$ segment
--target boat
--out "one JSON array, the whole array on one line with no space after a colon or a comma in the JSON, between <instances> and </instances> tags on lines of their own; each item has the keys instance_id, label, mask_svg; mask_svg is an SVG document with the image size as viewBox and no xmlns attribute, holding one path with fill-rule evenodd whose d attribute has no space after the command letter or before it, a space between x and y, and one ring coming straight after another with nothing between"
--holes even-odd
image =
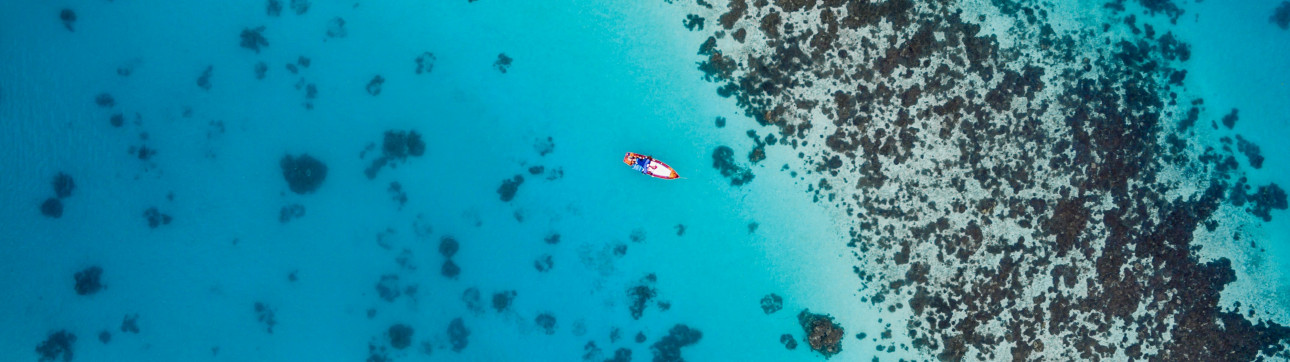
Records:
<instances>
[{"instance_id":1,"label":"boat","mask_svg":"<svg viewBox=\"0 0 1290 362\"><path fill-rule=\"evenodd\" d=\"M643 173L657 178L666 179L676 179L680 177L675 170L663 162L646 155L643 155L631 152L627 152L623 162L634 169Z\"/></svg>"}]
</instances>

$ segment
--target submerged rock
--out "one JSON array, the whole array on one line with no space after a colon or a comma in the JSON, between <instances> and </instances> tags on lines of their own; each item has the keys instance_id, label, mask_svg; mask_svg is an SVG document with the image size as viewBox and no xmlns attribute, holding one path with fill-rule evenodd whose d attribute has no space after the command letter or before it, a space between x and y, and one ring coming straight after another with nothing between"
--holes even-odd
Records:
<instances>
[{"instance_id":1,"label":"submerged rock","mask_svg":"<svg viewBox=\"0 0 1290 362\"><path fill-rule=\"evenodd\" d=\"M798 316L798 320L807 335L805 339L813 351L819 352L827 358L837 354L841 351L841 343L845 333L843 328L839 325L835 324L831 316L823 314L814 314L805 309Z\"/></svg>"},{"instance_id":2,"label":"submerged rock","mask_svg":"<svg viewBox=\"0 0 1290 362\"><path fill-rule=\"evenodd\" d=\"M328 167L322 162L307 154L302 154L296 158L286 154L281 160L280 164L285 178L291 191L300 194L312 193L320 186L327 176Z\"/></svg>"},{"instance_id":3,"label":"submerged rock","mask_svg":"<svg viewBox=\"0 0 1290 362\"><path fill-rule=\"evenodd\" d=\"M91 266L74 274L75 285L74 289L78 295L90 295L95 294L100 291L103 287L101 282L102 268L98 266Z\"/></svg>"}]
</instances>

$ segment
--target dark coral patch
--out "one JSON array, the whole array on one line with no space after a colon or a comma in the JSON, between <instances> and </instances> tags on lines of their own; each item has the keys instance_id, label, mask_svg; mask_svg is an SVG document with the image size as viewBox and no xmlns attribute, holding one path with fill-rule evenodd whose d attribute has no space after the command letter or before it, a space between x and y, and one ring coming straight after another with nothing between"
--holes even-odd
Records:
<instances>
[{"instance_id":1,"label":"dark coral patch","mask_svg":"<svg viewBox=\"0 0 1290 362\"><path fill-rule=\"evenodd\" d=\"M680 362L685 360L681 354L681 348L692 345L700 341L702 337L702 332L698 330L682 324L677 324L669 330L668 334L651 345L651 351L654 356L654 361L659 362ZM642 338L638 337L638 341Z\"/></svg>"},{"instance_id":2,"label":"dark coral patch","mask_svg":"<svg viewBox=\"0 0 1290 362\"><path fill-rule=\"evenodd\" d=\"M476 288L472 287L464 290L461 298L467 309L475 313L482 313L485 309L481 296L481 292Z\"/></svg>"},{"instance_id":3,"label":"dark coral patch","mask_svg":"<svg viewBox=\"0 0 1290 362\"><path fill-rule=\"evenodd\" d=\"M1239 135L1237 135L1236 138L1238 151L1246 155L1247 158L1252 168L1259 169L1262 165L1265 158L1261 155L1261 151L1258 145L1248 141Z\"/></svg>"},{"instance_id":4,"label":"dark coral patch","mask_svg":"<svg viewBox=\"0 0 1290 362\"><path fill-rule=\"evenodd\" d=\"M734 151L730 147L724 146L718 146L713 153L713 167L717 169L723 177L728 177L731 181L731 185L738 186L751 182L754 176L750 170L737 164L734 159Z\"/></svg>"},{"instance_id":5,"label":"dark coral patch","mask_svg":"<svg viewBox=\"0 0 1290 362\"><path fill-rule=\"evenodd\" d=\"M308 11L311 5L310 0L291 0L290 5L291 9L298 15L302 15Z\"/></svg>"},{"instance_id":6,"label":"dark coral patch","mask_svg":"<svg viewBox=\"0 0 1290 362\"><path fill-rule=\"evenodd\" d=\"M1224 126L1229 129L1233 128L1238 120L1238 109L1233 109L1230 113L1224 116L1221 121Z\"/></svg>"},{"instance_id":7,"label":"dark coral patch","mask_svg":"<svg viewBox=\"0 0 1290 362\"><path fill-rule=\"evenodd\" d=\"M517 294L517 292L513 290L504 291L495 293L492 298L492 305L496 312L501 312L509 309L513 301Z\"/></svg>"},{"instance_id":8,"label":"dark coral patch","mask_svg":"<svg viewBox=\"0 0 1290 362\"><path fill-rule=\"evenodd\" d=\"M795 350L798 344L791 334L786 334L780 335L780 343L784 345L788 350Z\"/></svg>"},{"instance_id":9,"label":"dark coral patch","mask_svg":"<svg viewBox=\"0 0 1290 362\"><path fill-rule=\"evenodd\" d=\"M553 152L555 145L552 137L548 136L549 137L541 138L537 139L534 143L534 149L538 152L539 156L545 156Z\"/></svg>"},{"instance_id":10,"label":"dark coral patch","mask_svg":"<svg viewBox=\"0 0 1290 362\"><path fill-rule=\"evenodd\" d=\"M162 213L157 207L150 207L144 211L143 215L148 226L154 229L164 225L170 224L173 219L170 215Z\"/></svg>"},{"instance_id":11,"label":"dark coral patch","mask_svg":"<svg viewBox=\"0 0 1290 362\"><path fill-rule=\"evenodd\" d=\"M365 89L368 94L375 96L380 94L385 80L382 76L376 74L369 82L366 86Z\"/></svg>"},{"instance_id":12,"label":"dark coral patch","mask_svg":"<svg viewBox=\"0 0 1290 362\"><path fill-rule=\"evenodd\" d=\"M59 218L62 216L64 208L62 201L57 198L51 197L44 201L41 205L40 209L42 215L52 218Z\"/></svg>"},{"instance_id":13,"label":"dark coral patch","mask_svg":"<svg viewBox=\"0 0 1290 362\"><path fill-rule=\"evenodd\" d=\"M115 100L113 96L107 93L101 93L95 97L95 101L96 105L105 108L109 108L115 106Z\"/></svg>"},{"instance_id":14,"label":"dark coral patch","mask_svg":"<svg viewBox=\"0 0 1290 362\"><path fill-rule=\"evenodd\" d=\"M342 38L347 37L348 33L346 26L346 22L343 18L339 17L335 17L327 23L326 37L331 38Z\"/></svg>"},{"instance_id":15,"label":"dark coral patch","mask_svg":"<svg viewBox=\"0 0 1290 362\"><path fill-rule=\"evenodd\" d=\"M430 73L433 69L436 61L436 57L433 53L429 52L424 52L415 59L416 66L415 73L417 74Z\"/></svg>"},{"instance_id":16,"label":"dark coral patch","mask_svg":"<svg viewBox=\"0 0 1290 362\"><path fill-rule=\"evenodd\" d=\"M273 333L273 329L276 325L276 314L275 310L264 303L260 302L256 302L254 305L254 311L257 321L263 325L267 333L271 334Z\"/></svg>"},{"instance_id":17,"label":"dark coral patch","mask_svg":"<svg viewBox=\"0 0 1290 362\"><path fill-rule=\"evenodd\" d=\"M303 205L299 204L292 204L281 207L279 215L279 222L284 224L294 219L302 217L305 215L305 209Z\"/></svg>"},{"instance_id":18,"label":"dark coral patch","mask_svg":"<svg viewBox=\"0 0 1290 362\"><path fill-rule=\"evenodd\" d=\"M380 298L388 302L392 302L400 296L401 296L402 292L399 281L400 279L397 274L383 274L380 278L375 286L375 288Z\"/></svg>"},{"instance_id":19,"label":"dark coral patch","mask_svg":"<svg viewBox=\"0 0 1290 362\"><path fill-rule=\"evenodd\" d=\"M454 237L448 236L443 236L440 241L438 249L439 253L446 258L452 258L458 251L460 247L458 241Z\"/></svg>"},{"instance_id":20,"label":"dark coral patch","mask_svg":"<svg viewBox=\"0 0 1290 362\"><path fill-rule=\"evenodd\" d=\"M695 14L688 14L684 22L684 26L689 30L696 31L702 31L705 23L705 19Z\"/></svg>"},{"instance_id":21,"label":"dark coral patch","mask_svg":"<svg viewBox=\"0 0 1290 362\"><path fill-rule=\"evenodd\" d=\"M74 24L77 19L77 14L71 9L65 8L60 11L59 15L59 19L66 29L70 31L74 31Z\"/></svg>"},{"instance_id":22,"label":"dark coral patch","mask_svg":"<svg viewBox=\"0 0 1290 362\"><path fill-rule=\"evenodd\" d=\"M535 319L535 323L545 334L549 335L553 335L555 332L556 322L556 318L550 313L540 313Z\"/></svg>"},{"instance_id":23,"label":"dark coral patch","mask_svg":"<svg viewBox=\"0 0 1290 362\"><path fill-rule=\"evenodd\" d=\"M266 5L266 15L273 17L279 17L283 9L283 5L280 0L267 0Z\"/></svg>"},{"instance_id":24,"label":"dark coral patch","mask_svg":"<svg viewBox=\"0 0 1290 362\"><path fill-rule=\"evenodd\" d=\"M45 341L41 342L35 349L40 361L56 361L60 359L65 362L71 361L74 356L74 352L73 348L77 338L74 334L65 330L60 330L50 334Z\"/></svg>"},{"instance_id":25,"label":"dark coral patch","mask_svg":"<svg viewBox=\"0 0 1290 362\"><path fill-rule=\"evenodd\" d=\"M494 62L493 67L503 74L507 73L509 69L512 64L513 60L512 58L503 53L500 53L496 61Z\"/></svg>"},{"instance_id":26,"label":"dark coral patch","mask_svg":"<svg viewBox=\"0 0 1290 362\"><path fill-rule=\"evenodd\" d=\"M138 322L139 314L129 314L124 316L120 329L124 333L128 333L137 334L141 331L138 326Z\"/></svg>"},{"instance_id":27,"label":"dark coral patch","mask_svg":"<svg viewBox=\"0 0 1290 362\"><path fill-rule=\"evenodd\" d=\"M501 185L498 189L497 192L501 201L508 202L513 199L519 187L524 181L523 175L516 175L509 179L503 180Z\"/></svg>"},{"instance_id":28,"label":"dark coral patch","mask_svg":"<svg viewBox=\"0 0 1290 362\"><path fill-rule=\"evenodd\" d=\"M658 278L652 273L647 275L628 289L627 293L630 303L629 310L633 319L639 321L649 301L656 297L658 293L654 285Z\"/></svg>"},{"instance_id":29,"label":"dark coral patch","mask_svg":"<svg viewBox=\"0 0 1290 362\"><path fill-rule=\"evenodd\" d=\"M206 90L210 90L212 86L210 82L211 77L213 74L213 66L206 67L198 78L196 82L200 89Z\"/></svg>"},{"instance_id":30,"label":"dark coral patch","mask_svg":"<svg viewBox=\"0 0 1290 362\"><path fill-rule=\"evenodd\" d=\"M265 62L261 61L262 62L257 62L254 68L255 77L257 80L261 80L265 78L268 70L268 66Z\"/></svg>"},{"instance_id":31,"label":"dark coral patch","mask_svg":"<svg viewBox=\"0 0 1290 362\"><path fill-rule=\"evenodd\" d=\"M471 334L470 330L466 327L462 318L454 318L450 323L448 327L449 343L450 341L451 349L455 352L459 352L467 347L469 335Z\"/></svg>"},{"instance_id":32,"label":"dark coral patch","mask_svg":"<svg viewBox=\"0 0 1290 362\"><path fill-rule=\"evenodd\" d=\"M98 266L92 266L75 273L74 278L75 282L74 289L78 295L91 295L96 293L103 289L103 285L101 282L102 268Z\"/></svg>"},{"instance_id":33,"label":"dark coral patch","mask_svg":"<svg viewBox=\"0 0 1290 362\"><path fill-rule=\"evenodd\" d=\"M414 329L406 324L398 323L388 328L387 333L391 347L398 349L404 349L411 345L411 339L414 333Z\"/></svg>"},{"instance_id":34,"label":"dark coral patch","mask_svg":"<svg viewBox=\"0 0 1290 362\"><path fill-rule=\"evenodd\" d=\"M535 269L539 272L545 272L550 270L553 266L553 256L549 254L545 254L540 256L534 261L534 265Z\"/></svg>"},{"instance_id":35,"label":"dark coral patch","mask_svg":"<svg viewBox=\"0 0 1290 362\"><path fill-rule=\"evenodd\" d=\"M382 145L382 155L374 160L365 171L365 175L370 179L374 178L381 169L388 165L392 167L396 166L397 162L405 161L410 157L419 157L425 154L426 148L426 144L420 133L415 130L402 131L400 130L389 130L384 133Z\"/></svg>"},{"instance_id":36,"label":"dark coral patch","mask_svg":"<svg viewBox=\"0 0 1290 362\"><path fill-rule=\"evenodd\" d=\"M765 314L772 314L782 309L783 302L782 297L776 294L772 293L763 297L760 301L761 308Z\"/></svg>"},{"instance_id":37,"label":"dark coral patch","mask_svg":"<svg viewBox=\"0 0 1290 362\"><path fill-rule=\"evenodd\" d=\"M259 54L261 48L269 46L269 41L262 35L266 27L264 26L253 28L244 28L240 35L240 46L244 48L252 50Z\"/></svg>"},{"instance_id":38,"label":"dark coral patch","mask_svg":"<svg viewBox=\"0 0 1290 362\"><path fill-rule=\"evenodd\" d=\"M291 191L300 194L312 193L320 186L327 176L328 167L322 162L307 154L302 154L297 157L286 155L280 160L280 167Z\"/></svg>"},{"instance_id":39,"label":"dark coral patch","mask_svg":"<svg viewBox=\"0 0 1290 362\"><path fill-rule=\"evenodd\" d=\"M806 340L812 350L819 352L827 358L841 352L841 343L844 337L844 330L841 326L836 324L831 316L822 314L814 314L805 309L798 314L798 320L806 334Z\"/></svg>"},{"instance_id":40,"label":"dark coral patch","mask_svg":"<svg viewBox=\"0 0 1290 362\"><path fill-rule=\"evenodd\" d=\"M1268 19L1283 30L1290 29L1290 1L1284 1L1273 11L1273 15Z\"/></svg>"}]
</instances>

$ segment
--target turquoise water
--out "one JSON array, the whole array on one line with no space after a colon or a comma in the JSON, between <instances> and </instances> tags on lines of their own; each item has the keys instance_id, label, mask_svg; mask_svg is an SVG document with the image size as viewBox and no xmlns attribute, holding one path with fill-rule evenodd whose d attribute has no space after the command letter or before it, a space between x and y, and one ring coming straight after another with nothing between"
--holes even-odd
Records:
<instances>
[{"instance_id":1,"label":"turquoise water","mask_svg":"<svg viewBox=\"0 0 1290 362\"><path fill-rule=\"evenodd\" d=\"M4 4L5 85L3 90L5 201L20 206L5 209L5 280L15 292L3 299L7 312L0 353L7 360L32 360L33 347L58 328L74 333L77 360L362 360L395 322L413 327L413 348L389 351L391 357L479 360L581 359L590 340L610 359L619 347L649 359L649 347L678 323L703 331L702 342L686 348L685 355L700 360L790 355L777 341L779 334L798 330L791 311L763 317L758 302L765 293L787 294L786 309L801 308L803 298L846 297L852 279L801 282L814 273L775 260L817 260L838 275L850 273L840 252L818 253L844 244L823 210L794 195L773 192L789 180L768 173L747 189L731 188L710 165L710 149L747 140L712 126L712 119L734 111L704 84L691 56L698 37L673 24L674 10L665 4L465 2L316 3L305 13L266 17L263 2L201 4L109 2L76 5L75 33L56 21L61 5L27 2ZM373 158L358 158L369 142L379 145L386 130L414 130L425 136L426 152L366 179L363 172ZM329 173L315 193L300 195L289 191L278 164L281 156L309 153L326 164ZM669 163L688 179L665 183L635 174L619 161L625 151L649 153ZM658 300L672 303L666 312L651 303L639 321L630 318L627 289L652 272L657 275ZM77 185L57 220L39 214L54 173L67 172ZM494 292L517 291L512 308L473 314L460 300L464 289L480 290L487 305ZM458 278L441 277L438 244L444 235L460 241ZM104 291L77 296L72 274L92 265L102 266ZM418 290L387 303L376 295L376 283L387 273ZM239 47L239 31L262 25L269 44L258 53ZM446 328L458 316L471 331L468 347L452 353ZM526 178L511 202L500 201L498 187L517 173ZM152 230L141 215L154 205L174 221ZM272 335L256 317L257 301L277 311ZM414 58L427 51L436 55L432 72L416 75ZM281 224L278 212L290 203L304 206L305 216ZM533 321L541 312L556 316L555 334L546 336ZM327 38L327 21L342 16L348 36ZM126 314L138 314L139 334L121 333L118 327ZM389 182L399 181L409 200L401 209L388 192ZM300 81L317 85L318 96L309 110ZM365 86L377 74L386 79L379 96L366 93ZM143 162L126 150L143 144L157 153ZM500 52L515 60L505 74L492 67ZM114 96L115 107L98 107L93 100L102 91ZM213 66L209 91L195 83L207 65ZM294 75L284 68L302 55L311 60ZM552 269L538 273L533 262L550 254ZM253 67L261 60L269 65L264 80L256 80ZM120 129L110 125L110 115L120 112L128 119ZM545 156L536 148L549 136L554 146ZM102 329L114 334L109 344L95 339ZM554 246L542 241L553 232L561 236ZM838 291L811 291L822 286L848 286ZM531 165L546 168L540 176L528 173ZM395 260L409 250L407 268Z\"/></svg>"},{"instance_id":2,"label":"turquoise water","mask_svg":"<svg viewBox=\"0 0 1290 362\"><path fill-rule=\"evenodd\" d=\"M74 360L545 360L609 360L628 352L632 360L665 360L669 331L682 324L702 334L679 349L686 361L820 360L797 317L803 309L830 315L845 331L836 360L935 359L939 351L919 347L907 330L922 330L908 308L873 302L874 291L889 286L882 268L861 271L878 279L857 278L857 269L890 262L851 246L851 212L813 199L821 173L807 147L769 147L764 161L750 163L745 156L757 144L744 133L773 134L705 79L696 50L720 24L700 4L653 1L459 1L313 2L301 14L286 0L278 14L267 14L265 2L0 2L0 146L0 200L10 207L0 209L0 276L9 291L0 302L0 360L36 360L58 331L73 334ZM1252 185L1290 185L1290 61L1290 33L1266 21L1277 1L1187 3L1177 24L1141 13L1138 20L1173 32L1192 47L1185 87L1206 102L1193 141L1206 145L1236 133L1259 146L1266 159L1258 170L1242 166ZM1271 222L1250 221L1238 208L1228 210L1245 238L1235 242L1199 231L1200 259L1232 258L1237 280L1224 291L1221 307L1258 307L1257 321L1288 324L1290 214L1273 209ZM326 164L326 177L311 192L292 192L279 161L304 153ZM388 131L420 133L425 154L398 158L368 177ZM626 151L652 155L676 168L685 179L664 182L637 174L620 161ZM756 178L738 187L713 166L713 151L727 145ZM99 266L102 289L78 294L76 274ZM642 284L657 293L634 319L632 290ZM258 51L240 45L244 34L262 26L266 43ZM63 172L76 183L69 196L57 198L50 185ZM1208 127L1235 107L1241 117L1232 130ZM681 23L689 13L705 14L707 30L689 31ZM767 314L759 303L771 292L783 298L782 310ZM1103 4L1083 1L1059 16L1074 18ZM390 327L411 327L410 344L401 348ZM57 216L41 214L51 197L63 206ZM450 258L439 251L446 237L460 245ZM462 300L471 289L479 292L482 309ZM452 337L452 326L459 317L469 336ZM514 295L505 308L494 308L494 296ZM460 268L459 275L442 272L448 259ZM505 188L517 176L523 178L511 197ZM555 319L549 333L542 327L543 315ZM59 20L64 8L74 11L75 20ZM147 209L163 215L150 227ZM801 346L785 349L784 333Z\"/></svg>"}]
</instances>

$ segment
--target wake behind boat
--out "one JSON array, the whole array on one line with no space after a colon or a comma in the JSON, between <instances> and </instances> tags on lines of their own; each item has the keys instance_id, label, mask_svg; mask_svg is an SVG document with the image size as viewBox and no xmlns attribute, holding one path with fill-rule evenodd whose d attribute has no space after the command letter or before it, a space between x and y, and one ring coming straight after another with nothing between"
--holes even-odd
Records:
<instances>
[{"instance_id":1,"label":"wake behind boat","mask_svg":"<svg viewBox=\"0 0 1290 362\"><path fill-rule=\"evenodd\" d=\"M635 169L643 173L657 178L666 179L677 179L679 176L674 169L664 163L649 156L639 154L631 152L627 152L623 162Z\"/></svg>"}]
</instances>

